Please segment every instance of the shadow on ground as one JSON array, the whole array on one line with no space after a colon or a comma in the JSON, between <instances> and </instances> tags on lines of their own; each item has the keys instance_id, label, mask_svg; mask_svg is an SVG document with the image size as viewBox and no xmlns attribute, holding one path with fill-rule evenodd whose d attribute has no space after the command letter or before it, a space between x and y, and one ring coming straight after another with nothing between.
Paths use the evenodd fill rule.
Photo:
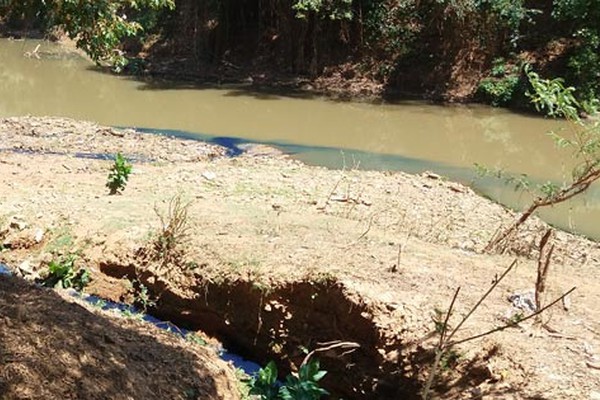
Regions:
<instances>
[{"instance_id":1,"label":"shadow on ground","mask_svg":"<svg viewBox=\"0 0 600 400\"><path fill-rule=\"evenodd\" d=\"M32 286L14 277L0 276L0 398L5 399L206 399L238 398L236 391L230 389L226 371L215 363L209 351L200 348L186 349L186 344L168 333L158 332L157 328L141 326L138 322L125 319L111 319L92 313L80 305L67 302L55 292Z\"/></svg>"}]
</instances>

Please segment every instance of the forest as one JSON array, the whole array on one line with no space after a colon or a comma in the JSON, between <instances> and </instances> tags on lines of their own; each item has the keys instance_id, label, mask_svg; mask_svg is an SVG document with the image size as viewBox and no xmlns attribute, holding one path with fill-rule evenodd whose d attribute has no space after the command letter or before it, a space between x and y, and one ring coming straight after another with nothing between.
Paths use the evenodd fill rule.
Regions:
<instances>
[{"instance_id":1,"label":"forest","mask_svg":"<svg viewBox=\"0 0 600 400\"><path fill-rule=\"evenodd\" d=\"M523 107L529 103L524 95L528 87L523 66L528 65L546 77L563 77L567 85L575 86L579 101L590 101L600 95L600 0L564 0L542 1L508 0L98 0L27 1L3 0L0 4L0 17L4 32L64 32L97 63L133 74L159 71L168 76L190 76L219 80L252 76L255 81L270 83L293 77L309 80L324 79L327 85L344 86L345 81L359 80L377 83L383 96L407 96L446 101L478 101L500 106Z\"/></svg>"}]
</instances>

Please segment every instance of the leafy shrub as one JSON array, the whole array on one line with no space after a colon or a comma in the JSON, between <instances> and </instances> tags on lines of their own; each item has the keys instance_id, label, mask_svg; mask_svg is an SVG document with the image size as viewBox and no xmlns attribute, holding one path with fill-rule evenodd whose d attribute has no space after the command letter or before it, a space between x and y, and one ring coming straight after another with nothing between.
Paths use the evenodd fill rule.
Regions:
<instances>
[{"instance_id":1,"label":"leafy shrub","mask_svg":"<svg viewBox=\"0 0 600 400\"><path fill-rule=\"evenodd\" d=\"M314 360L302 365L297 375L287 375L285 383L280 389L280 397L284 400L317 400L328 393L327 391L319 387L318 382L326 375L326 371L320 370L320 366L318 360Z\"/></svg>"},{"instance_id":2,"label":"leafy shrub","mask_svg":"<svg viewBox=\"0 0 600 400\"><path fill-rule=\"evenodd\" d=\"M587 101L600 96L600 32L596 32L586 29L577 32L576 35L580 42L579 46L573 50L568 62L567 79L578 86L578 96L580 100Z\"/></svg>"},{"instance_id":3,"label":"leafy shrub","mask_svg":"<svg viewBox=\"0 0 600 400\"><path fill-rule=\"evenodd\" d=\"M477 96L482 100L495 106L506 106L515 102L515 99L522 95L525 91L518 67L514 65L510 65L502 58L497 58L494 62L490 70L489 76L481 80L477 89Z\"/></svg>"},{"instance_id":4,"label":"leafy shrub","mask_svg":"<svg viewBox=\"0 0 600 400\"><path fill-rule=\"evenodd\" d=\"M319 360L311 360L301 366L297 374L291 374L287 376L285 382L281 385L278 384L277 379L278 373L276 365L273 361L269 362L264 368L260 369L254 378L250 381L250 394L256 395L262 400L317 400L329 393L319 386L318 382L325 376L327 372L320 369Z\"/></svg>"},{"instance_id":5,"label":"leafy shrub","mask_svg":"<svg viewBox=\"0 0 600 400\"><path fill-rule=\"evenodd\" d=\"M125 188L130 174L132 170L132 166L127 161L119 152L115 157L114 163L110 171L108 176L106 185L110 190L109 194L112 195L122 192Z\"/></svg>"},{"instance_id":6,"label":"leafy shrub","mask_svg":"<svg viewBox=\"0 0 600 400\"><path fill-rule=\"evenodd\" d=\"M147 286L140 282L140 281L136 279L131 282L130 292L133 296L133 305L139 308L143 313L147 313L148 309L156 306L156 302L155 302L153 297L149 291Z\"/></svg>"},{"instance_id":7,"label":"leafy shrub","mask_svg":"<svg viewBox=\"0 0 600 400\"><path fill-rule=\"evenodd\" d=\"M279 392L279 388L277 382L277 376L278 374L277 367L274 361L270 361L265 367L260 369L250 382L250 395L257 395L262 400L273 400L278 398Z\"/></svg>"},{"instance_id":8,"label":"leafy shrub","mask_svg":"<svg viewBox=\"0 0 600 400\"><path fill-rule=\"evenodd\" d=\"M48 266L48 273L46 277L42 282L44 286L58 288L74 288L80 291L84 289L90 282L90 274L88 270L84 268L75 268L75 256L70 255L66 257L58 260L52 260Z\"/></svg>"},{"instance_id":9,"label":"leafy shrub","mask_svg":"<svg viewBox=\"0 0 600 400\"><path fill-rule=\"evenodd\" d=\"M511 75L500 78L486 78L481 81L476 92L484 101L488 102L494 106L505 106L510 104L519 86L519 77L514 75Z\"/></svg>"},{"instance_id":10,"label":"leafy shrub","mask_svg":"<svg viewBox=\"0 0 600 400\"><path fill-rule=\"evenodd\" d=\"M292 8L296 13L296 17L302 19L306 19L310 13L316 13L332 20L348 20L352 19L352 0L296 0L292 7Z\"/></svg>"}]
</instances>

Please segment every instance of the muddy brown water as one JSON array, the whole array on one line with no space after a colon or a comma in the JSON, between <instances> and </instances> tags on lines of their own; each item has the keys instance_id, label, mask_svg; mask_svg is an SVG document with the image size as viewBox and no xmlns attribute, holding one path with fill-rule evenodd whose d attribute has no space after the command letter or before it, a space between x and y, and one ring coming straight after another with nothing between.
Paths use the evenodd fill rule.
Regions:
<instances>
[{"instance_id":1,"label":"muddy brown water","mask_svg":"<svg viewBox=\"0 0 600 400\"><path fill-rule=\"evenodd\" d=\"M512 207L521 207L527 200L527 196L515 192L511 187L489 180L475 180L474 163L503 168L515 174L525 173L538 182L561 180L570 170L568 154L558 151L545 132L565 128L564 123L482 106L440 106L417 102L405 102L394 104L372 104L357 102L340 102L309 96L266 93L253 90L251 86L195 87L185 84L166 84L111 75L97 71L89 61L74 53L67 53L54 43L0 39L0 117L24 115L49 115L91 120L107 125L140 127L183 131L203 137L235 137L258 142L280 144L289 151L298 152L297 157L310 163L336 167L354 167L406 170L410 172L429 170L474 185L485 194ZM542 213L542 217L551 223L600 240L600 190L592 189L586 196Z\"/></svg>"}]
</instances>

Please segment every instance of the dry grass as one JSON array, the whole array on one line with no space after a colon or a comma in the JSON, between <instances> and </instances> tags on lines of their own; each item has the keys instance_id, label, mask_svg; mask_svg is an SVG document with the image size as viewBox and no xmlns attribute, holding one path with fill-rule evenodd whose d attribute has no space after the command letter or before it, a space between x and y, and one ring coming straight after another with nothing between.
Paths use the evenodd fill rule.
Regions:
<instances>
[{"instance_id":1,"label":"dry grass","mask_svg":"<svg viewBox=\"0 0 600 400\"><path fill-rule=\"evenodd\" d=\"M156 233L148 248L143 252L150 264L156 267L158 273L168 278L173 278L178 273L184 270L185 262L186 249L190 239L190 227L188 221L188 212L191 202L184 202L180 194L177 194L169 200L166 212L161 212L155 205L155 212L160 221L160 227Z\"/></svg>"}]
</instances>

